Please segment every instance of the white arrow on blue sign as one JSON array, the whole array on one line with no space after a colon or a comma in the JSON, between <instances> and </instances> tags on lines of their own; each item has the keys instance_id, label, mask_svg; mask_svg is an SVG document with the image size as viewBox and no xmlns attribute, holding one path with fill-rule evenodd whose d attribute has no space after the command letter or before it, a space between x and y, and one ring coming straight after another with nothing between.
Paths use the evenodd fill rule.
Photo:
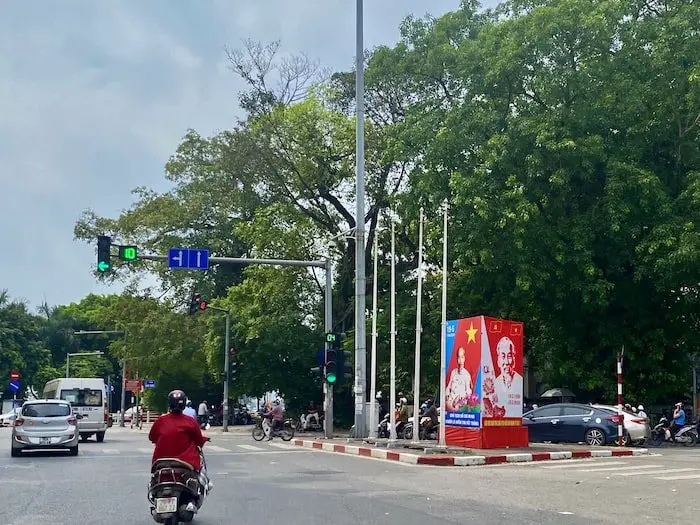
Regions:
<instances>
[{"instance_id":1,"label":"white arrow on blue sign","mask_svg":"<svg viewBox=\"0 0 700 525\"><path fill-rule=\"evenodd\" d=\"M168 266L172 269L186 269L207 270L209 266L209 250L207 249L170 248L168 251Z\"/></svg>"},{"instance_id":2,"label":"white arrow on blue sign","mask_svg":"<svg viewBox=\"0 0 700 525\"><path fill-rule=\"evenodd\" d=\"M11 380L9 386L11 391L15 393L19 391L20 389L20 381L18 380Z\"/></svg>"},{"instance_id":3,"label":"white arrow on blue sign","mask_svg":"<svg viewBox=\"0 0 700 525\"><path fill-rule=\"evenodd\" d=\"M144 389L145 388L151 389L156 387L156 381L154 380L145 379L143 382Z\"/></svg>"}]
</instances>

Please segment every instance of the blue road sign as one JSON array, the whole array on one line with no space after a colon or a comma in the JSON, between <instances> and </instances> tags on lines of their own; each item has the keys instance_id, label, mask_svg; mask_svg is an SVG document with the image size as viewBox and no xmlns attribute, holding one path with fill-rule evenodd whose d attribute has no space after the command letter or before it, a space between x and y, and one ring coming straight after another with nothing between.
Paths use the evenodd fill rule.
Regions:
<instances>
[{"instance_id":1,"label":"blue road sign","mask_svg":"<svg viewBox=\"0 0 700 525\"><path fill-rule=\"evenodd\" d=\"M156 381L154 380L144 379L143 384L144 388L148 389L152 389L156 387Z\"/></svg>"},{"instance_id":2,"label":"blue road sign","mask_svg":"<svg viewBox=\"0 0 700 525\"><path fill-rule=\"evenodd\" d=\"M168 266L172 269L186 269L207 270L209 267L209 249L204 249L170 248L168 252Z\"/></svg>"},{"instance_id":3,"label":"blue road sign","mask_svg":"<svg viewBox=\"0 0 700 525\"><path fill-rule=\"evenodd\" d=\"M18 392L20 389L20 381L18 380L11 380L9 386L11 391L14 393Z\"/></svg>"},{"instance_id":4,"label":"blue road sign","mask_svg":"<svg viewBox=\"0 0 700 525\"><path fill-rule=\"evenodd\" d=\"M170 248L168 254L168 262L169 268L187 268L188 264L188 250L184 248Z\"/></svg>"},{"instance_id":5,"label":"blue road sign","mask_svg":"<svg viewBox=\"0 0 700 525\"><path fill-rule=\"evenodd\" d=\"M190 249L189 252L189 262L188 267L191 269L207 270L209 266L209 249Z\"/></svg>"}]
</instances>

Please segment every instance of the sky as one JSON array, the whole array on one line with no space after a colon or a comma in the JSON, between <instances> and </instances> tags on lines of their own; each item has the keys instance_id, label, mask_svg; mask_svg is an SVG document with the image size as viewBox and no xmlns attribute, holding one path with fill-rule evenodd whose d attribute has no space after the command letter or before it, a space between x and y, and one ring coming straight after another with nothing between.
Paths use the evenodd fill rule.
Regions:
<instances>
[{"instance_id":1,"label":"sky","mask_svg":"<svg viewBox=\"0 0 700 525\"><path fill-rule=\"evenodd\" d=\"M161 191L168 189L163 167L188 128L207 136L230 127L240 113L236 98L244 84L228 69L223 47L239 48L246 37L263 42L281 40L281 53L303 52L334 71L352 69L355 49L355 3L351 0L117 0L68 0L61 2L26 0L4 3L0 20L0 247L0 290L7 289L12 298L27 301L33 309L45 301L52 305L79 301L85 294L119 292L121 287L100 285L92 275L96 260L95 246L73 240L73 226L83 210L91 207L98 215L115 217L134 202L131 190L142 185ZM397 42L400 21L408 14L437 16L457 8L459 0L365 0L365 48Z\"/></svg>"}]
</instances>

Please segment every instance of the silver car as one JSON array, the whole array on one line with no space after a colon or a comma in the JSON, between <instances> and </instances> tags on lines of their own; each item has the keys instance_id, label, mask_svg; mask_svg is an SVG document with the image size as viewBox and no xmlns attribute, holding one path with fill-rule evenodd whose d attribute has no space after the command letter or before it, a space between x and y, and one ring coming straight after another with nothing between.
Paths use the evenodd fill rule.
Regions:
<instances>
[{"instance_id":1,"label":"silver car","mask_svg":"<svg viewBox=\"0 0 700 525\"><path fill-rule=\"evenodd\" d=\"M50 449L67 449L72 456L78 455L79 434L77 426L77 416L72 413L71 405L63 400L49 400L31 401L24 403L12 429L12 436L11 453L12 457L19 457L23 450Z\"/></svg>"},{"instance_id":2,"label":"silver car","mask_svg":"<svg viewBox=\"0 0 700 525\"><path fill-rule=\"evenodd\" d=\"M651 429L648 418L641 417L637 414L623 410L625 434L623 438L623 443L626 447L631 444L636 445L645 443L651 437ZM608 410L617 413L619 409L615 406L601 405L593 405L594 407Z\"/></svg>"}]
</instances>

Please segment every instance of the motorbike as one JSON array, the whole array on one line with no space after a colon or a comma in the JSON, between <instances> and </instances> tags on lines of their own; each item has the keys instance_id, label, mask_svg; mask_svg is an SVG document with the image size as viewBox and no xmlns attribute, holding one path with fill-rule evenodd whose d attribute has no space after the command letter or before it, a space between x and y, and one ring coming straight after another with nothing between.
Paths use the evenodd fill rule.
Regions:
<instances>
[{"instance_id":1,"label":"motorbike","mask_svg":"<svg viewBox=\"0 0 700 525\"><path fill-rule=\"evenodd\" d=\"M657 425L653 428L649 442L650 446L659 446L667 441L676 444L681 444L685 446L694 446L698 440L698 431L694 424L687 424L677 431L673 440L671 439L670 422L666 417L662 417Z\"/></svg>"},{"instance_id":2,"label":"motorbike","mask_svg":"<svg viewBox=\"0 0 700 525\"><path fill-rule=\"evenodd\" d=\"M387 413L379 424L377 431L377 437L382 438L390 438L390 429L389 418L391 414ZM406 435L407 430L411 424L410 421L407 423L402 425L398 420L396 423L396 434L398 439L410 439L410 437L407 438Z\"/></svg>"},{"instance_id":3,"label":"motorbike","mask_svg":"<svg viewBox=\"0 0 700 525\"><path fill-rule=\"evenodd\" d=\"M268 418L258 417L255 425L252 431L252 436L255 441L262 441L266 436L266 429L272 423L266 419ZM289 441L294 437L295 431L294 425L292 419L286 419L282 429L272 432L272 437L281 437L283 441Z\"/></svg>"},{"instance_id":4,"label":"motorbike","mask_svg":"<svg viewBox=\"0 0 700 525\"><path fill-rule=\"evenodd\" d=\"M186 523L191 522L203 503L208 494L207 486L203 484L199 473L195 471L191 465L183 461L173 458L165 458L155 462L151 469L151 477L148 487L148 499L151 505L151 514L155 522L170 525L177 525L181 522ZM206 463L201 447L199 450L203 468L206 469Z\"/></svg>"},{"instance_id":5,"label":"motorbike","mask_svg":"<svg viewBox=\"0 0 700 525\"><path fill-rule=\"evenodd\" d=\"M438 440L439 425L431 426L433 425L428 426L430 421L429 417L422 416L420 419L419 440ZM403 437L408 440L413 439L413 421L411 420L406 425L403 431Z\"/></svg>"},{"instance_id":6,"label":"motorbike","mask_svg":"<svg viewBox=\"0 0 700 525\"><path fill-rule=\"evenodd\" d=\"M321 414L317 413L317 418L313 418L311 423L307 427L308 415L302 414L296 426L296 432L322 432L324 428L323 423L323 419Z\"/></svg>"}]
</instances>

